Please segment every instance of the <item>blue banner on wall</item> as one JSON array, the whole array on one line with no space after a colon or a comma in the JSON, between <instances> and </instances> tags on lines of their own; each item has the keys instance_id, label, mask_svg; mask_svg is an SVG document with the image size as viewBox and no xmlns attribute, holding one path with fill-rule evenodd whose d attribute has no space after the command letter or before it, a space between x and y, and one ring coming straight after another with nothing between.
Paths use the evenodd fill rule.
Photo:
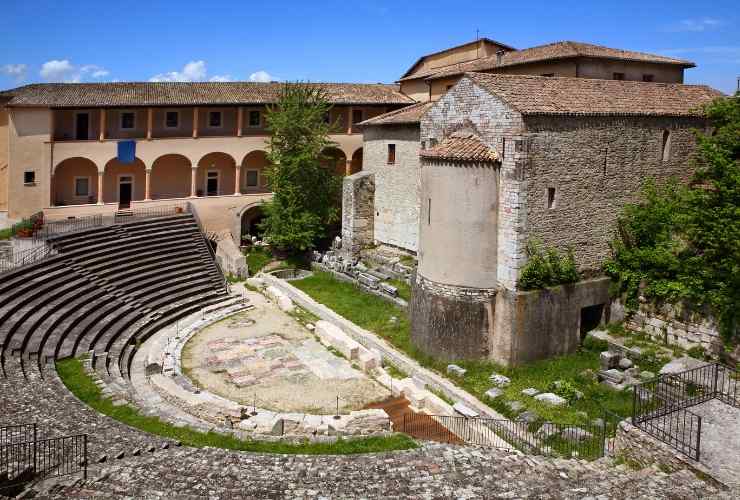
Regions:
<instances>
[{"instance_id":1,"label":"blue banner on wall","mask_svg":"<svg viewBox=\"0 0 740 500\"><path fill-rule=\"evenodd\" d=\"M132 140L128 140L126 141L120 141L117 143L118 147L118 151L117 158L120 163L127 164L133 163L135 161L136 151L136 141Z\"/></svg>"}]
</instances>

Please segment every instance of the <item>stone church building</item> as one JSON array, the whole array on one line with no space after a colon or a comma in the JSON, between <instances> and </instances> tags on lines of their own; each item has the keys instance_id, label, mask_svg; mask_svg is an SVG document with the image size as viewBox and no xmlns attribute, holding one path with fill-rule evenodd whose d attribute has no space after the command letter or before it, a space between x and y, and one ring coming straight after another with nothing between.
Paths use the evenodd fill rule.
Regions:
<instances>
[{"instance_id":1,"label":"stone church building","mask_svg":"<svg viewBox=\"0 0 740 500\"><path fill-rule=\"evenodd\" d=\"M624 204L636 200L645 179L689 178L695 141L692 129L707 127L699 108L722 94L706 86L580 78L467 73L437 101L420 103L365 122L364 171L345 179L345 202L345 212L344 243L359 249L363 244L384 243L417 252L418 266L411 306L412 339L424 352L447 359L488 358L508 365L573 351L579 343L582 328L609 315L608 281L597 277L609 249L619 211ZM550 290L521 292L516 283L526 259L525 247L532 237L561 251L572 247L578 267L587 281ZM382 173L372 167L383 156L387 161ZM385 209L394 215L376 225ZM407 148L399 148L396 141L406 141Z\"/></svg>"}]
</instances>

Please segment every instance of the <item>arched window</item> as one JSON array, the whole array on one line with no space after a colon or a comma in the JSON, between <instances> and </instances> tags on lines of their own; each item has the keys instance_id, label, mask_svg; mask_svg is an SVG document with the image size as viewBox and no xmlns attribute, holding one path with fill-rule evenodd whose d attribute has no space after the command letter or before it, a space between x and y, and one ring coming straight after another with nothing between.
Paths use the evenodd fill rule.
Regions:
<instances>
[{"instance_id":1,"label":"arched window","mask_svg":"<svg viewBox=\"0 0 740 500\"><path fill-rule=\"evenodd\" d=\"M664 129L662 139L662 161L668 161L670 157L670 132Z\"/></svg>"}]
</instances>

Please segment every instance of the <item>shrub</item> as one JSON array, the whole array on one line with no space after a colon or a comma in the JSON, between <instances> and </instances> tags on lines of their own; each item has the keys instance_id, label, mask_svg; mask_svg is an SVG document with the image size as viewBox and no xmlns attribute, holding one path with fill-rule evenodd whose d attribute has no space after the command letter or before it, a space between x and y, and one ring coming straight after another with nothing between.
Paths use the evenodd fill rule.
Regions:
<instances>
[{"instance_id":1,"label":"shrub","mask_svg":"<svg viewBox=\"0 0 740 500\"><path fill-rule=\"evenodd\" d=\"M557 380L550 383L548 387L548 391L552 392L565 399L572 403L579 399L579 395L583 395L578 390L573 382L562 380Z\"/></svg>"},{"instance_id":2,"label":"shrub","mask_svg":"<svg viewBox=\"0 0 740 500\"><path fill-rule=\"evenodd\" d=\"M527 245L526 251L528 259L522 270L518 283L519 288L526 290L540 289L551 286L555 286L568 283L574 283L579 280L579 276L572 251L568 250L565 254L561 254L557 249L549 248L544 252L539 242L535 240L530 240Z\"/></svg>"}]
</instances>

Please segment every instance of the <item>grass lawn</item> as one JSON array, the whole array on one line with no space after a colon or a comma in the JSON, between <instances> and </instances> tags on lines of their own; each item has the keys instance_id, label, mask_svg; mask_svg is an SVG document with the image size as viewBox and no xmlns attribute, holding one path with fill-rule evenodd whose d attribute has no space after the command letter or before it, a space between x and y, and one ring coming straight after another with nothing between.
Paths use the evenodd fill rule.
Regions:
<instances>
[{"instance_id":1,"label":"grass lawn","mask_svg":"<svg viewBox=\"0 0 740 500\"><path fill-rule=\"evenodd\" d=\"M114 406L110 398L105 398L99 388L85 370L81 359L65 359L57 362L57 370L66 387L78 398L99 412L143 431L180 441L185 445L196 447L208 446L243 451L285 454L351 454L381 452L416 448L417 444L408 436L399 433L388 437L371 437L353 440L340 440L334 443L311 443L295 444L240 440L234 437L211 432L205 433L186 428L175 427L157 418L143 415L135 408L128 405Z\"/></svg>"},{"instance_id":2,"label":"grass lawn","mask_svg":"<svg viewBox=\"0 0 740 500\"><path fill-rule=\"evenodd\" d=\"M411 298L411 288L409 284L402 280L394 279L387 282L398 289L398 296L407 302L410 302Z\"/></svg>"},{"instance_id":3,"label":"grass lawn","mask_svg":"<svg viewBox=\"0 0 740 500\"><path fill-rule=\"evenodd\" d=\"M578 423L603 416L602 407L623 416L631 415L632 393L628 391L621 393L600 385L590 377L582 375L586 370L598 371L599 355L604 346L593 343L572 354L532 363L517 368L506 368L488 361L460 361L455 363L468 370L464 378L448 377L458 385L490 405L506 416L514 416L501 398L490 400L483 395L492 385L489 380L490 374L499 373L509 377L512 381L509 387L505 388L503 399L510 401L520 401L529 409L534 411L543 419L557 422ZM411 344L409 319L405 310L361 289L350 283L335 279L330 273L316 272L312 276L290 283L354 323L381 336L424 366L445 376L447 363L432 358L421 353ZM550 407L522 394L521 390L532 387L544 392L554 380L562 380L570 382L580 391L584 393L584 398L566 407ZM579 412L588 414L585 418Z\"/></svg>"},{"instance_id":4,"label":"grass lawn","mask_svg":"<svg viewBox=\"0 0 740 500\"><path fill-rule=\"evenodd\" d=\"M273 258L269 249L262 247L253 247L247 254L246 258L249 274L253 276L262 270Z\"/></svg>"},{"instance_id":5,"label":"grass lawn","mask_svg":"<svg viewBox=\"0 0 740 500\"><path fill-rule=\"evenodd\" d=\"M250 276L253 276L269 266L269 270L273 271L281 269L310 269L310 263L306 255L289 255L284 258L278 258L269 247L252 247L246 255L246 259Z\"/></svg>"}]
</instances>

